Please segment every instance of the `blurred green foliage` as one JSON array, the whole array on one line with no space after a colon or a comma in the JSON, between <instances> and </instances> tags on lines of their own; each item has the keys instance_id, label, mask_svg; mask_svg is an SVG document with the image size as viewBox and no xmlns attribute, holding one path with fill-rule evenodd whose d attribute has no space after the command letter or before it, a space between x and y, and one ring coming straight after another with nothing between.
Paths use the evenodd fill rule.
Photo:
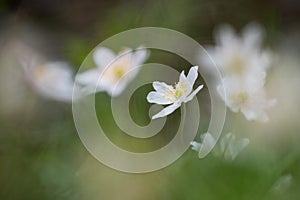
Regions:
<instances>
[{"instance_id":1,"label":"blurred green foliage","mask_svg":"<svg viewBox=\"0 0 300 200\"><path fill-rule=\"evenodd\" d=\"M252 143L233 163L211 156L199 161L196 152L189 150L176 162L169 167L152 173L137 175L118 172L103 165L91 156L80 141L75 129L72 118L71 105L52 102L39 98L32 105L35 109L9 116L0 113L0 199L68 199L72 200L81 199L141 199L188 200L209 199L213 200L228 199L232 200L251 199L300 199L300 167L299 126L289 127L283 135L269 140L265 145L256 145L257 135L263 133L252 133L252 122L246 126L241 116L229 114L229 118L238 122L227 121L225 129L250 138ZM146 26L156 26L174 29L189 35L202 44L213 44L213 28L220 23L230 23L239 29L249 22L256 21L262 24L267 30L267 43L271 45L276 42L279 33L284 30L290 30L299 24L299 3L291 1L263 1L237 0L231 1L211 0L189 0L127 1L123 0L111 1L80 1L22 0L18 1L0 1L0 26L7 29L23 24L29 24L46 33L44 39L51 44L43 48L55 58L68 60L77 70L84 58L98 43L115 34L128 29ZM110 107L110 97L105 93L96 94L96 105L97 113L105 117L99 120L110 133L109 137L113 142L133 151L147 151L162 146L172 138L178 120L178 113L174 114L160 135L150 141L142 141L130 138L115 126ZM149 105L145 100L146 93L152 89L149 85L135 93L131 100L130 108L133 119L140 125L149 123L148 111ZM172 56L153 52L149 61L159 61L175 67L180 70L189 67L187 63ZM291 174L293 178L290 184L281 190L273 191L272 186L285 174ZM199 135L206 129L210 115L208 110L201 117L202 123L199 129ZM208 99L207 90L203 98Z\"/></svg>"}]
</instances>

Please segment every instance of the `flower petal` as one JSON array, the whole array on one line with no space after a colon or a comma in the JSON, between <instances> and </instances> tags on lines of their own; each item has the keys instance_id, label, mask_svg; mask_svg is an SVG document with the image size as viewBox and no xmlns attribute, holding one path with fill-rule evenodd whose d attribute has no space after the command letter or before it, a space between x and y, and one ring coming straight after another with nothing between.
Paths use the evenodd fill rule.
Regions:
<instances>
[{"instance_id":1,"label":"flower petal","mask_svg":"<svg viewBox=\"0 0 300 200\"><path fill-rule=\"evenodd\" d=\"M199 151L200 151L200 149L202 145L202 144L195 141L193 141L189 144L192 146L192 150Z\"/></svg>"},{"instance_id":2,"label":"flower petal","mask_svg":"<svg viewBox=\"0 0 300 200\"><path fill-rule=\"evenodd\" d=\"M150 103L154 103L162 105L167 105L172 103L172 102L165 98L163 94L162 93L154 92L153 91L151 92L147 95L147 101Z\"/></svg>"},{"instance_id":3,"label":"flower petal","mask_svg":"<svg viewBox=\"0 0 300 200\"><path fill-rule=\"evenodd\" d=\"M249 24L243 29L243 38L245 46L256 49L257 48L259 49L261 45L264 34L262 27L258 24L253 22Z\"/></svg>"},{"instance_id":4,"label":"flower petal","mask_svg":"<svg viewBox=\"0 0 300 200\"><path fill-rule=\"evenodd\" d=\"M189 71L188 76L187 74L187 79L189 82L191 86L193 86L198 76L198 66L196 66L192 67Z\"/></svg>"},{"instance_id":5,"label":"flower petal","mask_svg":"<svg viewBox=\"0 0 300 200\"><path fill-rule=\"evenodd\" d=\"M200 149L201 151L206 152L213 148L217 141L215 139L210 133L206 133L202 135L201 134L202 144L202 145ZM201 152L199 150L199 156Z\"/></svg>"},{"instance_id":6,"label":"flower petal","mask_svg":"<svg viewBox=\"0 0 300 200\"><path fill-rule=\"evenodd\" d=\"M269 117L268 116L265 112L264 110L258 110L256 109L244 108L245 107L241 108L241 112L243 113L247 120L252 121L256 121L267 122L269 121Z\"/></svg>"},{"instance_id":7,"label":"flower petal","mask_svg":"<svg viewBox=\"0 0 300 200\"><path fill-rule=\"evenodd\" d=\"M100 69L92 69L76 75L76 81L79 85L84 86L84 87L83 91L87 94L90 94L96 92L105 90L106 91L110 94L110 89L111 91L114 86L114 84L109 80L104 77L99 70Z\"/></svg>"},{"instance_id":8,"label":"flower petal","mask_svg":"<svg viewBox=\"0 0 300 200\"><path fill-rule=\"evenodd\" d=\"M93 84L96 85L97 81L99 78L101 74L99 70L97 69L92 69L88 70L84 72L77 74L76 79L76 81L80 84L85 85L89 85Z\"/></svg>"},{"instance_id":9,"label":"flower petal","mask_svg":"<svg viewBox=\"0 0 300 200\"><path fill-rule=\"evenodd\" d=\"M234 142L236 138L237 137L233 134L229 132L229 134L228 132L225 136L224 135L220 141L220 149L222 152L223 154L226 151L230 143Z\"/></svg>"},{"instance_id":10,"label":"flower petal","mask_svg":"<svg viewBox=\"0 0 300 200\"><path fill-rule=\"evenodd\" d=\"M185 95L181 96L183 97L187 96L190 92L191 94L192 88L192 86L188 80L184 73L184 71L182 71L180 75L179 82L178 84L183 85L184 85L185 91L184 90Z\"/></svg>"},{"instance_id":11,"label":"flower petal","mask_svg":"<svg viewBox=\"0 0 300 200\"><path fill-rule=\"evenodd\" d=\"M179 78L179 82L185 83L188 82L187 78L184 73L184 71L182 71Z\"/></svg>"},{"instance_id":12,"label":"flower petal","mask_svg":"<svg viewBox=\"0 0 300 200\"><path fill-rule=\"evenodd\" d=\"M55 100L68 102L72 101L72 94L74 83L72 76L72 71L70 67L67 63L61 62L49 62L42 65L35 66L35 70L42 70L42 73L36 73L36 71L33 71L34 75L31 75L30 80L33 85L34 89L41 95L45 97L50 98Z\"/></svg>"},{"instance_id":13,"label":"flower petal","mask_svg":"<svg viewBox=\"0 0 300 200\"><path fill-rule=\"evenodd\" d=\"M123 82L125 83L120 83L112 85L108 87L106 87L106 92L112 97L116 97L120 95L126 88L128 84L128 82Z\"/></svg>"},{"instance_id":14,"label":"flower petal","mask_svg":"<svg viewBox=\"0 0 300 200\"><path fill-rule=\"evenodd\" d=\"M228 99L226 94L224 85L221 84L217 86L217 91L220 96L220 97L226 104L228 101Z\"/></svg>"},{"instance_id":15,"label":"flower petal","mask_svg":"<svg viewBox=\"0 0 300 200\"><path fill-rule=\"evenodd\" d=\"M166 107L158 113L151 118L154 119L166 116L170 114L178 108L180 107L181 103L177 102L175 102L175 103L171 105Z\"/></svg>"},{"instance_id":16,"label":"flower petal","mask_svg":"<svg viewBox=\"0 0 300 200\"><path fill-rule=\"evenodd\" d=\"M144 49L141 47L137 49L136 50L133 54L132 57L132 64L135 66L140 65L145 62L145 61L149 56L149 51L146 50L148 49Z\"/></svg>"},{"instance_id":17,"label":"flower petal","mask_svg":"<svg viewBox=\"0 0 300 200\"><path fill-rule=\"evenodd\" d=\"M124 47L126 48L122 48L119 52L114 61L114 63L121 62L119 63L123 63L124 59L125 61L129 61L132 62L133 53L134 53L132 49L130 48Z\"/></svg>"},{"instance_id":18,"label":"flower petal","mask_svg":"<svg viewBox=\"0 0 300 200\"><path fill-rule=\"evenodd\" d=\"M225 159L233 160L239 155L241 151L245 149L245 148L250 142L251 141L247 138L243 138L237 141L235 141L229 144L228 149L227 151L229 155L228 154L227 159L225 156ZM226 155L227 154L223 155L226 156Z\"/></svg>"},{"instance_id":19,"label":"flower petal","mask_svg":"<svg viewBox=\"0 0 300 200\"><path fill-rule=\"evenodd\" d=\"M165 93L163 92L170 91L174 91L174 88L172 86L165 84L167 83L161 82L156 81L154 82L153 83L153 88L158 92Z\"/></svg>"},{"instance_id":20,"label":"flower petal","mask_svg":"<svg viewBox=\"0 0 300 200\"><path fill-rule=\"evenodd\" d=\"M93 54L94 60L98 68L103 69L109 64L116 58L116 54L111 50L107 48L103 47L98 47L100 48L96 48Z\"/></svg>"},{"instance_id":21,"label":"flower petal","mask_svg":"<svg viewBox=\"0 0 300 200\"><path fill-rule=\"evenodd\" d=\"M217 27L215 31L215 37L218 45L225 46L231 45L231 43L236 43L237 37L235 31L231 25L227 24L222 24Z\"/></svg>"},{"instance_id":22,"label":"flower petal","mask_svg":"<svg viewBox=\"0 0 300 200\"><path fill-rule=\"evenodd\" d=\"M203 85L201 85L196 89L188 96L184 99L184 103L185 103L192 100L195 95L203 88Z\"/></svg>"}]
</instances>

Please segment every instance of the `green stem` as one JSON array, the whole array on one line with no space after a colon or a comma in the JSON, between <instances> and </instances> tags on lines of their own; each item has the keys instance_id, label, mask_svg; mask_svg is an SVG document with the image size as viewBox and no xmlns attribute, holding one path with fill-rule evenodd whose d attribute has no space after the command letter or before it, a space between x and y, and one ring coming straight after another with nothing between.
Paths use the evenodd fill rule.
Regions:
<instances>
[{"instance_id":1,"label":"green stem","mask_svg":"<svg viewBox=\"0 0 300 200\"><path fill-rule=\"evenodd\" d=\"M186 118L186 106L184 102L182 105L182 112L181 123L179 129L179 134L181 134L181 139L182 143L184 141L183 138L183 130Z\"/></svg>"}]
</instances>

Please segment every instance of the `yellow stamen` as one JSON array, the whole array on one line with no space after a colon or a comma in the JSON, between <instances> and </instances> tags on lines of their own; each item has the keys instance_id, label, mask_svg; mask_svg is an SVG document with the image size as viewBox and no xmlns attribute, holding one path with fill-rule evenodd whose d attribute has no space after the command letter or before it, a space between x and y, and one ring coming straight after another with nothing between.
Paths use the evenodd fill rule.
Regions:
<instances>
[{"instance_id":1,"label":"yellow stamen","mask_svg":"<svg viewBox=\"0 0 300 200\"><path fill-rule=\"evenodd\" d=\"M35 77L40 77L44 75L45 75L46 71L44 66L42 65L37 66L34 70L34 74L37 76Z\"/></svg>"},{"instance_id":2,"label":"yellow stamen","mask_svg":"<svg viewBox=\"0 0 300 200\"><path fill-rule=\"evenodd\" d=\"M127 59L125 59L120 62L116 63L112 66L111 65L112 69L112 79L117 80L121 79L129 70L131 65L131 62Z\"/></svg>"},{"instance_id":3,"label":"yellow stamen","mask_svg":"<svg viewBox=\"0 0 300 200\"><path fill-rule=\"evenodd\" d=\"M248 94L245 92L239 92L241 93L231 95L231 100L235 103L233 104L240 105L245 104L248 99Z\"/></svg>"}]
</instances>

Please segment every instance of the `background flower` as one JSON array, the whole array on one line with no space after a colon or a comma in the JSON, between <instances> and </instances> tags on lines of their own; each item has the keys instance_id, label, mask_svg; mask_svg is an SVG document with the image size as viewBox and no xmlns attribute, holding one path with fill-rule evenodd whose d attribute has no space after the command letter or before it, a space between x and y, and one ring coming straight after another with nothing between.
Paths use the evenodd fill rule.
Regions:
<instances>
[{"instance_id":1,"label":"background flower","mask_svg":"<svg viewBox=\"0 0 300 200\"><path fill-rule=\"evenodd\" d=\"M32 86L35 90L37 92L44 97L60 101L68 102L72 102L72 93L74 84L73 77L73 72L71 68L67 63L63 62L46 62L48 63L33 65L35 66L28 66L28 68L24 65L26 75L28 80Z\"/></svg>"},{"instance_id":2,"label":"background flower","mask_svg":"<svg viewBox=\"0 0 300 200\"><path fill-rule=\"evenodd\" d=\"M94 54L94 61L98 67L95 69L91 69L87 71L77 75L77 82L80 84L91 88L91 90L97 86L97 91L106 91L109 95L113 96L117 96L121 94L128 84L135 78L138 73L140 67L145 61L148 57L149 53L146 49L138 48L134 51L132 49L126 48L120 51L117 56L112 50L104 47L100 47L95 49Z\"/></svg>"},{"instance_id":3,"label":"background flower","mask_svg":"<svg viewBox=\"0 0 300 200\"><path fill-rule=\"evenodd\" d=\"M271 62L270 52L262 49L262 36L263 32L261 27L256 23L251 23L244 28L241 36L238 36L230 25L223 25L218 27L215 37L216 41L216 47L210 47L208 51L219 68L223 76L223 84L218 86L219 94L226 104L233 112L237 112L241 111L245 116L247 120L253 120L267 122L269 119L265 111L267 109L275 104L275 100L267 100L265 88L264 86L266 81L267 70L270 66ZM203 64L205 65L207 61L204 59ZM205 66L209 68L214 66ZM223 86L225 90L225 94L223 90Z\"/></svg>"},{"instance_id":4,"label":"background flower","mask_svg":"<svg viewBox=\"0 0 300 200\"><path fill-rule=\"evenodd\" d=\"M228 107L234 112L239 112L240 110L249 121L256 120L264 122L267 122L269 119L265 111L267 109L275 105L276 101L275 99L267 100L266 94L263 80L254 78L253 80L246 80L242 81L237 78L232 78L227 77L223 79L223 85L225 89L225 95L221 86L218 87L218 91L221 97L225 102Z\"/></svg>"},{"instance_id":5,"label":"background flower","mask_svg":"<svg viewBox=\"0 0 300 200\"><path fill-rule=\"evenodd\" d=\"M243 30L241 36L237 35L234 30L231 26L227 24L218 26L215 31L215 35L216 45L213 47L208 47L208 52L217 65L220 69L224 76L234 76L241 77L242 79L246 76L255 76L264 77L267 69L271 66L271 55L269 51L262 49L263 31L261 26L256 23L251 23L246 26Z\"/></svg>"}]
</instances>

